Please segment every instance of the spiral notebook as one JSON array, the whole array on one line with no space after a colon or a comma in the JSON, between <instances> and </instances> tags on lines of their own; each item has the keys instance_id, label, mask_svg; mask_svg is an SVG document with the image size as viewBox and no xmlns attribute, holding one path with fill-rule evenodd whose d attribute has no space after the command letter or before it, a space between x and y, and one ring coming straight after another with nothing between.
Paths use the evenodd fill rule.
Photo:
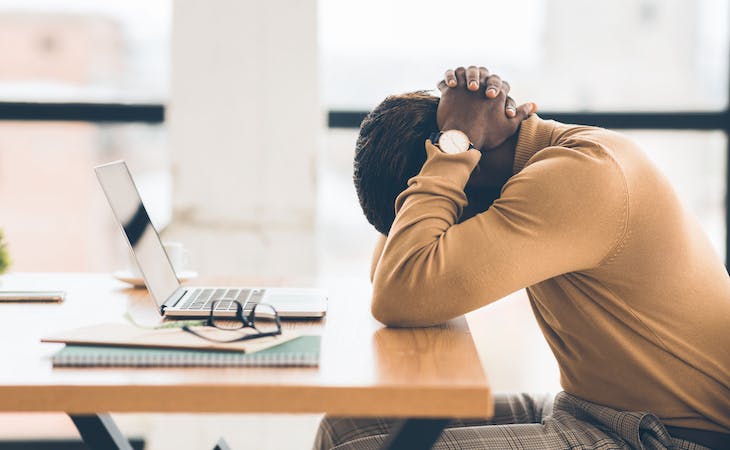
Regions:
<instances>
[{"instance_id":1,"label":"spiral notebook","mask_svg":"<svg viewBox=\"0 0 730 450\"><path fill-rule=\"evenodd\" d=\"M76 345L69 344L52 356L53 367L252 367L313 367L319 365L320 346L321 336L300 336L287 342L252 353L247 353L213 350L104 346Z\"/></svg>"}]
</instances>

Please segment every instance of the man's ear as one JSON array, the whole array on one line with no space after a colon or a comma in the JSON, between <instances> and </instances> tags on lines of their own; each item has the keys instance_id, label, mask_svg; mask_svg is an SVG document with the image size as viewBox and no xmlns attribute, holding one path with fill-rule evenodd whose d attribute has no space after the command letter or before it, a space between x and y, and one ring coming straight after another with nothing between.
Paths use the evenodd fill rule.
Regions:
<instances>
[{"instance_id":1,"label":"man's ear","mask_svg":"<svg viewBox=\"0 0 730 450\"><path fill-rule=\"evenodd\" d=\"M374 276L376 270L384 249L385 244L387 240L387 236L380 234L376 242L372 258L370 278L372 283Z\"/></svg>"}]
</instances>

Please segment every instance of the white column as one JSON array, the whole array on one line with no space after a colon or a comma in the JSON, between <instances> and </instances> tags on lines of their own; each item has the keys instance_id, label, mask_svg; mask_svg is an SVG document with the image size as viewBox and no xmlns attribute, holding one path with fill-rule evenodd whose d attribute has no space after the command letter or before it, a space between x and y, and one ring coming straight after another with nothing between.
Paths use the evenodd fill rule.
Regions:
<instances>
[{"instance_id":1,"label":"white column","mask_svg":"<svg viewBox=\"0 0 730 450\"><path fill-rule=\"evenodd\" d=\"M269 276L310 275L316 266L313 227L315 216L315 159L324 123L318 92L317 0L215 0L209 1L175 0L173 18L171 98L167 110L168 133L173 163L174 218L165 237L183 240L192 250L193 261L206 273Z\"/></svg>"}]
</instances>

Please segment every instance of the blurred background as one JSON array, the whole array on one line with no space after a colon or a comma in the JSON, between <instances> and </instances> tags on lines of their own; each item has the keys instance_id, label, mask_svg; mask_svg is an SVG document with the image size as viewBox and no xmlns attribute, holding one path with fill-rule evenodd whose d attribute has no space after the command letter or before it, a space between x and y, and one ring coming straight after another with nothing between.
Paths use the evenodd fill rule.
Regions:
<instances>
[{"instance_id":1,"label":"blurred background","mask_svg":"<svg viewBox=\"0 0 730 450\"><path fill-rule=\"evenodd\" d=\"M635 138L672 181L681 199L697 214L721 257L727 257L728 112L729 0L630 0L602 1L560 0L478 1L230 0L199 2L191 0L0 0L0 221L16 271L110 272L127 266L127 249L92 172L93 165L126 158L152 217L165 239L181 240L191 251L191 266L202 274L255 276L264 279L354 277L367 289L371 249L377 235L362 216L351 181L354 146L360 118L388 94L434 88L446 68L483 64L509 81L516 100L537 102L542 116L618 128ZM535 324L522 292L468 316L488 375L496 391L559 391L557 367ZM309 448L318 416L242 416L120 415L120 426L129 434L144 436L149 449L207 448L220 435L239 448ZM0 415L0 438L74 436L74 429L64 415Z\"/></svg>"}]
</instances>

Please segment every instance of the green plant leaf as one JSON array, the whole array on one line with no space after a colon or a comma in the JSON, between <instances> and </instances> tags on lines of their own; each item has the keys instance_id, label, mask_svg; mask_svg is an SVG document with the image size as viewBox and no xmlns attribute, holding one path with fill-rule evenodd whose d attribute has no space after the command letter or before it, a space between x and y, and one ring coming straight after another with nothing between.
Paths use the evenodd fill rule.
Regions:
<instances>
[{"instance_id":1,"label":"green plant leaf","mask_svg":"<svg viewBox=\"0 0 730 450\"><path fill-rule=\"evenodd\" d=\"M4 235L2 229L0 229L0 274L4 273L10 265L10 260L8 251L6 246L4 242Z\"/></svg>"}]
</instances>

